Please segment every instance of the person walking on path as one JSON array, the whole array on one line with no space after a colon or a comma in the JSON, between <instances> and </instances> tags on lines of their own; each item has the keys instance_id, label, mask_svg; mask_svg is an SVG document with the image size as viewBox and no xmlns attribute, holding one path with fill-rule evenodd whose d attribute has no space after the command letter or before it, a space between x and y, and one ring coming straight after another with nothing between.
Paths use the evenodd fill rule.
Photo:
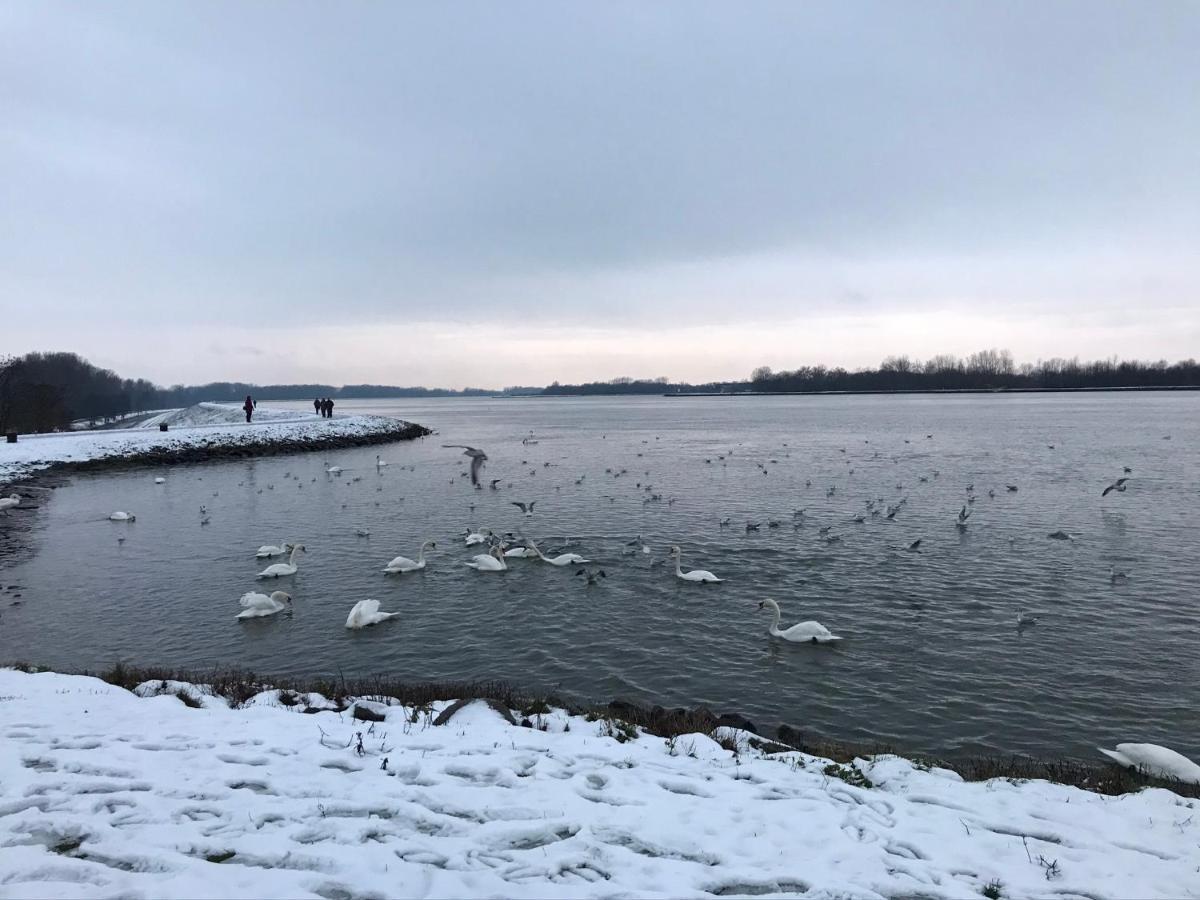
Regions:
<instances>
[{"instance_id":1,"label":"person walking on path","mask_svg":"<svg viewBox=\"0 0 1200 900\"><path fill-rule=\"evenodd\" d=\"M314 411L317 415L321 413L321 406L322 402L319 398L313 401Z\"/></svg>"},{"instance_id":2,"label":"person walking on path","mask_svg":"<svg viewBox=\"0 0 1200 900\"><path fill-rule=\"evenodd\" d=\"M247 423L251 423L253 410L256 408L256 402L252 399L251 395L247 395L244 403L242 407L245 413Z\"/></svg>"}]
</instances>

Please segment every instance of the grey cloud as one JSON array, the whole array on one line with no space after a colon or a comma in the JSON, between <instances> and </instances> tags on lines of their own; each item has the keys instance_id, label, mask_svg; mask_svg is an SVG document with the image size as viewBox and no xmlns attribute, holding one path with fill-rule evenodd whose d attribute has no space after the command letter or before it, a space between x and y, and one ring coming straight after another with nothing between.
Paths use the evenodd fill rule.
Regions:
<instances>
[{"instance_id":1,"label":"grey cloud","mask_svg":"<svg viewBox=\"0 0 1200 900\"><path fill-rule=\"evenodd\" d=\"M552 309L568 323L607 315L592 280L668 267L767 255L836 258L847 273L799 285L787 304L851 301L863 292L852 262L903 257L1044 256L1048 247L1120 242L1141 248L1189 246L1200 236L1200 65L1200 7L1178 3L785 3L739 4L198 4L10 5L0 35L0 170L6 173L0 227L0 291L35 298L42 308L101 317L142 316L172 322L247 315L291 321L478 316L498 301L516 312ZM766 316L782 301L766 292L744 298L746 307ZM724 302L697 291L688 308L719 317Z\"/></svg>"}]
</instances>

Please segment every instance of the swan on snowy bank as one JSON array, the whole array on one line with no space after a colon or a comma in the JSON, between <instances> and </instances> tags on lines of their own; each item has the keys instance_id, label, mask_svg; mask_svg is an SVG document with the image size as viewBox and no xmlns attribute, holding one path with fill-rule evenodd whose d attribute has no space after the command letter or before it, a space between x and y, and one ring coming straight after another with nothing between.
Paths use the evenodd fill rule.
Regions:
<instances>
[{"instance_id":1,"label":"swan on snowy bank","mask_svg":"<svg viewBox=\"0 0 1200 900\"><path fill-rule=\"evenodd\" d=\"M1186 783L1200 784L1200 766L1178 752L1163 746L1147 743L1122 743L1116 745L1115 750L1097 749L1123 767L1132 769L1149 776L1166 779L1175 779Z\"/></svg>"},{"instance_id":2,"label":"swan on snowy bank","mask_svg":"<svg viewBox=\"0 0 1200 900\"><path fill-rule=\"evenodd\" d=\"M780 606L772 599L765 599L758 604L758 609L770 608L773 612L773 619L768 629L770 635L794 642L824 643L841 640L839 636L834 635L823 625L816 621L805 621L781 630L779 626L781 615Z\"/></svg>"}]
</instances>

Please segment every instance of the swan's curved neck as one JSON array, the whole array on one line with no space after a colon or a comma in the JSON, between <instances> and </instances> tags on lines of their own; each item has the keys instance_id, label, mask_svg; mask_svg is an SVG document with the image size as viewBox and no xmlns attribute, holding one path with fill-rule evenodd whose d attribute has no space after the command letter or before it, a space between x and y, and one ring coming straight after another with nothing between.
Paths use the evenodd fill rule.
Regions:
<instances>
[{"instance_id":1,"label":"swan's curved neck","mask_svg":"<svg viewBox=\"0 0 1200 900\"><path fill-rule=\"evenodd\" d=\"M421 544L419 549L418 560L417 559L418 564L424 563L424 553L428 542Z\"/></svg>"},{"instance_id":2,"label":"swan's curved neck","mask_svg":"<svg viewBox=\"0 0 1200 900\"><path fill-rule=\"evenodd\" d=\"M681 564L681 554L675 552L674 556L675 560L675 566L677 575L682 575Z\"/></svg>"},{"instance_id":3,"label":"swan's curved neck","mask_svg":"<svg viewBox=\"0 0 1200 900\"><path fill-rule=\"evenodd\" d=\"M289 565L295 565L296 556L300 549L298 545L293 547L290 553L289 558Z\"/></svg>"},{"instance_id":4,"label":"swan's curved neck","mask_svg":"<svg viewBox=\"0 0 1200 900\"><path fill-rule=\"evenodd\" d=\"M773 601L767 601L767 605L772 609L773 619L770 628L777 631L778 630L781 618L781 612L778 604Z\"/></svg>"}]
</instances>

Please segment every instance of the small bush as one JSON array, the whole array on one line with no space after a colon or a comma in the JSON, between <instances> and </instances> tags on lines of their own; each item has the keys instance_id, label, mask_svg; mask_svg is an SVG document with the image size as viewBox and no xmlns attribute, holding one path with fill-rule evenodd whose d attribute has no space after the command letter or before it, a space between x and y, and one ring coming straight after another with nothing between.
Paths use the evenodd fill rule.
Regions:
<instances>
[{"instance_id":1,"label":"small bush","mask_svg":"<svg viewBox=\"0 0 1200 900\"><path fill-rule=\"evenodd\" d=\"M869 789L873 787L873 783L856 767L852 765L831 763L823 768L823 772L826 776L840 779L853 786Z\"/></svg>"},{"instance_id":2,"label":"small bush","mask_svg":"<svg viewBox=\"0 0 1200 900\"><path fill-rule=\"evenodd\" d=\"M1000 900L1002 893L1003 884L997 879L993 879L983 887L981 892L983 896L989 900Z\"/></svg>"},{"instance_id":3,"label":"small bush","mask_svg":"<svg viewBox=\"0 0 1200 900\"><path fill-rule=\"evenodd\" d=\"M174 692L174 695L187 707L195 709L202 708L203 704L199 700L183 689L181 689Z\"/></svg>"}]
</instances>

